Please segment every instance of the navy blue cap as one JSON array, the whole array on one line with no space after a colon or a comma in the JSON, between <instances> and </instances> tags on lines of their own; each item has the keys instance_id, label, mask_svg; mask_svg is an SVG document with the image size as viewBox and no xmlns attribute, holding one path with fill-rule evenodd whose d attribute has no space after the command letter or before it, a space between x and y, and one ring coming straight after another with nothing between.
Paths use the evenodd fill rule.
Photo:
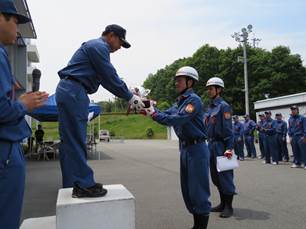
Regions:
<instances>
[{"instance_id":1,"label":"navy blue cap","mask_svg":"<svg viewBox=\"0 0 306 229\"><path fill-rule=\"evenodd\" d=\"M112 24L107 26L106 27L104 32L112 32L119 37L122 42L122 47L127 48L131 47L131 46L128 41L127 43L125 36L126 38L126 30L120 26L116 24Z\"/></svg>"},{"instance_id":2,"label":"navy blue cap","mask_svg":"<svg viewBox=\"0 0 306 229\"><path fill-rule=\"evenodd\" d=\"M12 0L1 0L0 3L0 13L8 14L13 15L17 18L17 24L24 24L31 21L31 19L23 15L18 13L16 9L15 5Z\"/></svg>"}]
</instances>

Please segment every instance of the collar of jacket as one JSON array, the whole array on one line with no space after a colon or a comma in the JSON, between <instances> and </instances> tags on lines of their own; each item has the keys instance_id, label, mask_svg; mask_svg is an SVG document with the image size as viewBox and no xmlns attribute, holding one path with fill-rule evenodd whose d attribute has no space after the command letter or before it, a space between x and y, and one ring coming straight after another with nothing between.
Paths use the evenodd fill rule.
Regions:
<instances>
[{"instance_id":1,"label":"collar of jacket","mask_svg":"<svg viewBox=\"0 0 306 229\"><path fill-rule=\"evenodd\" d=\"M193 89L188 89L185 93L179 96L176 101L179 102L182 100L184 100L190 96L193 92Z\"/></svg>"},{"instance_id":2,"label":"collar of jacket","mask_svg":"<svg viewBox=\"0 0 306 229\"><path fill-rule=\"evenodd\" d=\"M100 37L103 42L104 42L107 47L109 51L110 53L111 51L111 47L110 46L106 41L104 37Z\"/></svg>"},{"instance_id":3,"label":"collar of jacket","mask_svg":"<svg viewBox=\"0 0 306 229\"><path fill-rule=\"evenodd\" d=\"M211 101L210 106L216 106L220 104L223 100L223 98L219 96L220 97L218 97Z\"/></svg>"}]
</instances>

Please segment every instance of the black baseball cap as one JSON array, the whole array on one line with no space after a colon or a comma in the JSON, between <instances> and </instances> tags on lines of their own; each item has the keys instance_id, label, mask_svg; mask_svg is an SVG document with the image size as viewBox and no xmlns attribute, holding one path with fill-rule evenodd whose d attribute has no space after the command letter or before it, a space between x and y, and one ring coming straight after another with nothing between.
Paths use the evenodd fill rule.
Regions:
<instances>
[{"instance_id":1,"label":"black baseball cap","mask_svg":"<svg viewBox=\"0 0 306 229\"><path fill-rule=\"evenodd\" d=\"M280 113L276 113L275 116L282 116L282 114Z\"/></svg>"},{"instance_id":2,"label":"black baseball cap","mask_svg":"<svg viewBox=\"0 0 306 229\"><path fill-rule=\"evenodd\" d=\"M104 33L112 32L119 37L119 38L122 42L122 47L126 48L130 48L131 46L129 42L127 42L125 36L126 38L126 30L122 27L116 24L113 24L106 26Z\"/></svg>"},{"instance_id":3,"label":"black baseball cap","mask_svg":"<svg viewBox=\"0 0 306 229\"><path fill-rule=\"evenodd\" d=\"M266 111L263 113L268 114L272 115L271 114L271 111Z\"/></svg>"},{"instance_id":4,"label":"black baseball cap","mask_svg":"<svg viewBox=\"0 0 306 229\"><path fill-rule=\"evenodd\" d=\"M24 24L31 21L32 20L28 17L18 13L14 3L12 0L1 0L0 3L0 13L8 14L12 15L16 17L18 22L16 23L19 24Z\"/></svg>"}]
</instances>

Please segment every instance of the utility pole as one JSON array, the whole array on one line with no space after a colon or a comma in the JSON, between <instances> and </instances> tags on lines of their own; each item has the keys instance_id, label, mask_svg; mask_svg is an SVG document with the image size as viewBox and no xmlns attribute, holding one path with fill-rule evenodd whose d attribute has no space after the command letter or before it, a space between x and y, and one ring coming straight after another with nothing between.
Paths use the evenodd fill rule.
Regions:
<instances>
[{"instance_id":1,"label":"utility pole","mask_svg":"<svg viewBox=\"0 0 306 229\"><path fill-rule=\"evenodd\" d=\"M244 87L245 95L245 113L248 114L249 114L249 98L248 81L247 62L247 52L246 47L248 43L248 37L249 35L252 31L253 26L252 25L248 25L247 28L243 28L241 29L241 33L237 32L236 32L232 35L231 35L237 42L242 43L243 51L243 58L238 58L238 61L242 59L242 60L244 64L244 79L245 89Z\"/></svg>"}]
</instances>

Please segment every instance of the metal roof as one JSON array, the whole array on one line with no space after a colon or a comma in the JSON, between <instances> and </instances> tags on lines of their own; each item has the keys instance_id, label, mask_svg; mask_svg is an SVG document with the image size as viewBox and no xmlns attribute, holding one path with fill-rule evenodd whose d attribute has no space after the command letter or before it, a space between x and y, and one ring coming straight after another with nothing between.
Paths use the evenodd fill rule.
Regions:
<instances>
[{"instance_id":1,"label":"metal roof","mask_svg":"<svg viewBox=\"0 0 306 229\"><path fill-rule=\"evenodd\" d=\"M267 108L279 107L288 106L294 104L302 104L306 103L306 92L302 92L304 93L299 93L290 95L272 98L261 100L254 102L254 108L255 110L259 110Z\"/></svg>"}]
</instances>

